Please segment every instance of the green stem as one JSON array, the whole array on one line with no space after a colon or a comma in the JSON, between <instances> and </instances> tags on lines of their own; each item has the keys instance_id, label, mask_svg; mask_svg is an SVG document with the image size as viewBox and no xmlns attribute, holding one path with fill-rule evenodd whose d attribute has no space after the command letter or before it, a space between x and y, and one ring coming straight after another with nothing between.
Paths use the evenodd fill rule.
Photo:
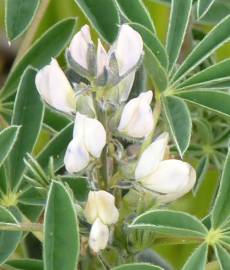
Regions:
<instances>
[{"instance_id":1,"label":"green stem","mask_svg":"<svg viewBox=\"0 0 230 270\"><path fill-rule=\"evenodd\" d=\"M100 110L99 112L98 110L98 117L100 121L103 125L105 129L106 133L106 144L102 152L101 157L101 161L102 165L100 168L100 172L99 187L106 190L108 185L108 151L109 133L107 117L107 115L106 111L104 111Z\"/></svg>"},{"instance_id":2,"label":"green stem","mask_svg":"<svg viewBox=\"0 0 230 270\"><path fill-rule=\"evenodd\" d=\"M19 224L7 223L3 223L1 224L0 225L0 231L23 231L30 232L37 231L42 232L43 228L43 225L39 223L23 223Z\"/></svg>"},{"instance_id":3,"label":"green stem","mask_svg":"<svg viewBox=\"0 0 230 270\"><path fill-rule=\"evenodd\" d=\"M196 237L192 237L180 238L181 237L176 238L164 237L158 237L154 242L154 246L157 245L166 245L164 244L170 245L187 244L193 244L205 242L203 238Z\"/></svg>"},{"instance_id":4,"label":"green stem","mask_svg":"<svg viewBox=\"0 0 230 270\"><path fill-rule=\"evenodd\" d=\"M17 56L14 62L14 66L15 66L25 53L28 49L33 41L38 28L43 17L49 4L50 0L42 0L40 4L37 12L30 27L25 36L25 37L20 45L19 52L18 50Z\"/></svg>"}]
</instances>

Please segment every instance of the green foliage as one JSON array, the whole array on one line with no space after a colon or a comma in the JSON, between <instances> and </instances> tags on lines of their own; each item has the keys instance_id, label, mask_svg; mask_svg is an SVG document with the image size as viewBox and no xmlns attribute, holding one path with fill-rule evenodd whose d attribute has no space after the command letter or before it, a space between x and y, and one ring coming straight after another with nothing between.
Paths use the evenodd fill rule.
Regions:
<instances>
[{"instance_id":1,"label":"green foliage","mask_svg":"<svg viewBox=\"0 0 230 270\"><path fill-rule=\"evenodd\" d=\"M15 250L21 238L22 233L19 231L12 232L10 231L1 231L0 234L0 264L4 263L7 259ZM0 209L0 224L9 223L17 224L18 222L11 212L5 208L1 206Z\"/></svg>"},{"instance_id":2,"label":"green foliage","mask_svg":"<svg viewBox=\"0 0 230 270\"><path fill-rule=\"evenodd\" d=\"M44 270L53 270L58 269L75 270L79 253L79 236L78 227L75 208L71 197L66 188L62 184L54 181L51 185L50 190L48 196L46 208L45 212L44 229L44 248L43 252L44 264Z\"/></svg>"},{"instance_id":3,"label":"green foliage","mask_svg":"<svg viewBox=\"0 0 230 270\"><path fill-rule=\"evenodd\" d=\"M44 109L35 85L35 79L36 71L30 68L25 71L19 84L12 117L12 125L19 125L23 126L18 136L18 139L9 158L10 168L11 188L14 189L19 187L21 180L23 176L23 172L25 167L23 159L26 153L32 152L34 146L37 140L40 131L43 118ZM33 117L30 116L33 115ZM30 131L33 130L33 132Z\"/></svg>"},{"instance_id":4,"label":"green foliage","mask_svg":"<svg viewBox=\"0 0 230 270\"><path fill-rule=\"evenodd\" d=\"M18 38L19 37L27 30L31 23L35 15L37 10L40 3L40 0L18 0L16 5L14 0L7 0L6 3L6 29L7 35L9 40L12 41Z\"/></svg>"},{"instance_id":5,"label":"green foliage","mask_svg":"<svg viewBox=\"0 0 230 270\"><path fill-rule=\"evenodd\" d=\"M4 86L1 92L1 99L6 99L10 96L15 93L16 90L21 77L26 68L30 65L36 68L40 68L49 63L51 58L51 57L55 57L59 55L66 46L73 34L75 27L76 23L76 19L70 18L62 21L56 24L40 37L27 52L12 69ZM49 44L49 46L46 45Z\"/></svg>"},{"instance_id":6,"label":"green foliage","mask_svg":"<svg viewBox=\"0 0 230 270\"><path fill-rule=\"evenodd\" d=\"M169 127L181 157L182 157L188 147L190 142L190 138L192 130L192 122L190 114L186 104L180 99L176 97L170 96L166 96L163 100L163 102L164 110Z\"/></svg>"},{"instance_id":7,"label":"green foliage","mask_svg":"<svg viewBox=\"0 0 230 270\"><path fill-rule=\"evenodd\" d=\"M5 4L5 27L8 40L13 41L24 35L26 53L17 57L0 93L0 264L4 270L92 270L96 269L131 270L209 270L218 264L221 270L228 270L230 263L230 213L230 154L229 149L230 121L230 61L228 47L223 47L230 39L230 5L228 0L78 0L52 1L42 21L36 14L43 17L45 10L40 10L42 0L21 1L7 0ZM106 52L119 34L120 25L126 23L141 35L144 45L143 56L135 67L128 71L128 75L137 70L131 92L127 101L107 103L106 99L112 88L119 98L124 81L116 85L113 79L119 77L119 63L115 56L103 70L100 80L109 81L108 85L98 86L96 78L82 78L72 61L65 71L74 94L79 103L80 95L93 99L88 103L81 104L81 108L91 112L103 124L107 134L107 143L98 159L88 150L96 137L97 130L89 132L92 137L86 144L87 133L83 133L82 138L74 142L80 154L84 156L87 149L90 161L88 166L76 173L68 173L64 163L67 148L75 133L81 134L77 128L74 133L73 115L66 115L48 107L51 96L41 97L48 103L44 106L35 84L35 77L38 71L50 62L51 58L60 56L61 67L65 65L63 52L75 32L77 19L80 27L86 22L97 31L92 33L92 40L96 39L98 33L105 42ZM162 203L157 197L168 193L150 189L135 179L135 171L140 156L151 143L156 135L167 130L171 132L170 141L162 159L182 159L196 167L196 183L193 187L193 194L171 204ZM147 89L153 90L153 106L154 128L145 138L132 138L118 132L119 119L127 102ZM104 224L99 212L100 200L91 205L93 217L91 222L84 211L89 193L96 190L105 190L113 195L119 212L119 221ZM25 242L28 232L32 232L42 246L43 257L38 260L32 259L29 252L25 252ZM106 249L97 253L92 250L89 239L94 228L103 239L109 229L110 234ZM95 56L96 46L89 47L86 61L92 69L98 64ZM38 39L31 38L30 25L35 34L42 33ZM104 226L102 233L95 224L95 219ZM177 175L172 175L169 186L177 182ZM151 177L158 170L157 166L146 178ZM145 254L147 249L153 252L148 256L139 256ZM214 183L218 191L213 192ZM161 14L170 14L167 18ZM217 177L221 170L221 179ZM93 237L93 244L98 244ZM0 58L0 72L2 63ZM102 204L104 208L110 207Z\"/></svg>"},{"instance_id":8,"label":"green foliage","mask_svg":"<svg viewBox=\"0 0 230 270\"><path fill-rule=\"evenodd\" d=\"M96 2L93 0L75 0L76 3L81 9L85 15L96 29L106 41L110 43L114 41L118 33L119 28L118 26L120 22L120 21L117 8L113 0L99 0Z\"/></svg>"}]
</instances>

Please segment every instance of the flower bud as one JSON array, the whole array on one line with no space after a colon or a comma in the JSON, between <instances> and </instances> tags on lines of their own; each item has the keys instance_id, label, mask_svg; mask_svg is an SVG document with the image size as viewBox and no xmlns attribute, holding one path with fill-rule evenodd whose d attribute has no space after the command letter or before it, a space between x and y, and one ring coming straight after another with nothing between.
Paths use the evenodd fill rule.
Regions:
<instances>
[{"instance_id":1,"label":"flower bud","mask_svg":"<svg viewBox=\"0 0 230 270\"><path fill-rule=\"evenodd\" d=\"M64 159L64 163L66 168L68 172L72 173L81 171L87 166L89 162L91 157L99 158L104 147L106 143L106 133L102 124L96 119L90 118L77 112L76 116L73 136L72 140L68 146Z\"/></svg>"},{"instance_id":2,"label":"flower bud","mask_svg":"<svg viewBox=\"0 0 230 270\"><path fill-rule=\"evenodd\" d=\"M121 27L117 40L111 49L108 55L112 55L114 52L118 63L119 71L119 75L122 76L137 66L137 65L141 58L143 51L143 42L141 37L139 33L133 29L127 24L123 24Z\"/></svg>"},{"instance_id":3,"label":"flower bud","mask_svg":"<svg viewBox=\"0 0 230 270\"><path fill-rule=\"evenodd\" d=\"M101 221L98 217L94 222L91 228L89 238L89 245L92 250L96 253L97 253L101 250L105 249L107 245L109 238L109 231L108 226L101 222Z\"/></svg>"},{"instance_id":4,"label":"flower bud","mask_svg":"<svg viewBox=\"0 0 230 270\"><path fill-rule=\"evenodd\" d=\"M185 162L179 160L171 159L167 160L163 160L167 147L168 137L168 133L163 133L144 151L137 165L135 172L135 176L136 180L140 182L142 186L154 192L159 201L166 202L172 201L182 196L191 190L195 183L196 179L196 173L193 167L189 164Z\"/></svg>"},{"instance_id":5,"label":"flower bud","mask_svg":"<svg viewBox=\"0 0 230 270\"><path fill-rule=\"evenodd\" d=\"M118 128L119 131L131 137L138 138L146 137L152 131L154 122L152 111L150 104L153 96L152 91L148 91L148 92L141 93L137 98L134 98L129 101L125 106L123 110L120 122Z\"/></svg>"},{"instance_id":6,"label":"flower bud","mask_svg":"<svg viewBox=\"0 0 230 270\"><path fill-rule=\"evenodd\" d=\"M72 58L73 58L75 62L85 69L88 70L88 50L90 45L93 44L91 38L89 25L84 25L81 29L73 38L70 44L69 50Z\"/></svg>"},{"instance_id":7,"label":"flower bud","mask_svg":"<svg viewBox=\"0 0 230 270\"><path fill-rule=\"evenodd\" d=\"M88 197L87 203L85 209L85 216L87 220L90 224L92 224L99 218L104 224L108 225L115 224L118 220L119 214L118 210L115 205L115 199L113 195L105 191L100 190L102 191L90 191Z\"/></svg>"},{"instance_id":8,"label":"flower bud","mask_svg":"<svg viewBox=\"0 0 230 270\"><path fill-rule=\"evenodd\" d=\"M42 98L51 106L60 111L70 114L75 112L76 103L76 99L75 94L68 80L55 59L52 59L50 64L39 70L36 76L35 81L37 89Z\"/></svg>"}]
</instances>

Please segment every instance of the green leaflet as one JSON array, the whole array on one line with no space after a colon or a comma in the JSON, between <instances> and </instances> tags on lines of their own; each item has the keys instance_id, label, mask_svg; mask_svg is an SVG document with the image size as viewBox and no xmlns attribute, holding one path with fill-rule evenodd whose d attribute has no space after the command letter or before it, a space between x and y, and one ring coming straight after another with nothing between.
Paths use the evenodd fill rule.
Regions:
<instances>
[{"instance_id":1,"label":"green leaflet","mask_svg":"<svg viewBox=\"0 0 230 270\"><path fill-rule=\"evenodd\" d=\"M64 185L59 182L53 181L51 185L45 210L44 229L43 260L44 258L44 270L76 270L80 246L79 239L79 235L77 218L74 204L67 190Z\"/></svg>"},{"instance_id":2,"label":"green leaflet","mask_svg":"<svg viewBox=\"0 0 230 270\"><path fill-rule=\"evenodd\" d=\"M60 178L64 183L69 185L69 186L73 192L75 198L79 201L86 201L90 190L89 184L86 177L67 176L66 176L60 176Z\"/></svg>"},{"instance_id":3,"label":"green leaflet","mask_svg":"<svg viewBox=\"0 0 230 270\"><path fill-rule=\"evenodd\" d=\"M6 158L7 158L11 151L17 139L19 133L20 127L16 126L11 126L5 129L0 132L0 150L1 148L0 155L0 167L4 162Z\"/></svg>"},{"instance_id":4,"label":"green leaflet","mask_svg":"<svg viewBox=\"0 0 230 270\"><path fill-rule=\"evenodd\" d=\"M66 150L68 145L72 139L73 133L73 123L71 123L68 125L58 133L57 134L46 146L39 154L37 158L38 163L45 169L48 167L48 163L51 156L53 157L54 161L54 168L56 172L59 169L63 166L63 161Z\"/></svg>"},{"instance_id":5,"label":"green leaflet","mask_svg":"<svg viewBox=\"0 0 230 270\"><path fill-rule=\"evenodd\" d=\"M214 1L207 13L206 13L204 17L202 17L199 21L199 23L206 24L215 24L217 23L225 17L229 15L230 11L230 3L226 1L224 2L222 2Z\"/></svg>"},{"instance_id":6,"label":"green leaflet","mask_svg":"<svg viewBox=\"0 0 230 270\"><path fill-rule=\"evenodd\" d=\"M43 118L44 108L37 90L35 84L35 80L36 72L33 68L28 68L24 73L21 80L19 84L12 117L12 121L11 121L13 125L21 125L22 127L18 136L18 139L14 146L13 150L9 157L10 173L11 187L16 189L19 187L23 174L25 167L24 161L23 160L26 154L27 153L31 153L39 135Z\"/></svg>"},{"instance_id":7,"label":"green leaflet","mask_svg":"<svg viewBox=\"0 0 230 270\"><path fill-rule=\"evenodd\" d=\"M40 3L40 0L17 0L17 3L15 3L15 0L7 0L6 3L6 17L5 21L6 31L8 38L10 41L14 40L23 34L28 28L32 22L37 10Z\"/></svg>"},{"instance_id":8,"label":"green leaflet","mask_svg":"<svg viewBox=\"0 0 230 270\"><path fill-rule=\"evenodd\" d=\"M220 245L216 245L215 248L215 253L221 268L221 270L225 270L229 269L230 263L230 255L227 250Z\"/></svg>"},{"instance_id":9,"label":"green leaflet","mask_svg":"<svg viewBox=\"0 0 230 270\"><path fill-rule=\"evenodd\" d=\"M116 0L121 11L128 19L129 20L134 23L137 23L145 27L150 30L150 31L155 32L155 27L150 15L148 11L141 0L129 1L131 0Z\"/></svg>"},{"instance_id":10,"label":"green leaflet","mask_svg":"<svg viewBox=\"0 0 230 270\"><path fill-rule=\"evenodd\" d=\"M197 16L199 20L206 15L209 10L213 4L215 0L198 0L197 5Z\"/></svg>"},{"instance_id":11,"label":"green leaflet","mask_svg":"<svg viewBox=\"0 0 230 270\"><path fill-rule=\"evenodd\" d=\"M163 106L166 117L169 127L169 128L174 139L176 145L181 157L183 156L189 145L192 131L192 122L190 114L188 109L187 106L184 101L176 97L171 96L167 96L162 98Z\"/></svg>"},{"instance_id":12,"label":"green leaflet","mask_svg":"<svg viewBox=\"0 0 230 270\"><path fill-rule=\"evenodd\" d=\"M211 90L201 89L195 89L193 90L189 90L178 92L175 95L187 101L203 107L210 110L220 113L227 116L230 116L230 105L229 107L230 101L230 94L224 92Z\"/></svg>"},{"instance_id":13,"label":"green leaflet","mask_svg":"<svg viewBox=\"0 0 230 270\"><path fill-rule=\"evenodd\" d=\"M27 259L16 259L14 260L10 260L5 263L5 264L13 267L17 269L18 270L43 270L43 262L41 260Z\"/></svg>"},{"instance_id":14,"label":"green leaflet","mask_svg":"<svg viewBox=\"0 0 230 270\"><path fill-rule=\"evenodd\" d=\"M145 263L134 263L132 264L126 264L112 268L112 270L162 270L162 268Z\"/></svg>"},{"instance_id":15,"label":"green leaflet","mask_svg":"<svg viewBox=\"0 0 230 270\"><path fill-rule=\"evenodd\" d=\"M0 231L0 264L2 264L15 250L20 240L22 233L19 231ZM0 206L0 223L12 223L16 224L18 223L14 216L13 216L9 210Z\"/></svg>"},{"instance_id":16,"label":"green leaflet","mask_svg":"<svg viewBox=\"0 0 230 270\"><path fill-rule=\"evenodd\" d=\"M145 51L144 60L144 64L150 77L157 89L161 92L162 92L167 89L168 81L167 75L164 68L162 66L157 58L152 52L148 46L144 45Z\"/></svg>"},{"instance_id":17,"label":"green leaflet","mask_svg":"<svg viewBox=\"0 0 230 270\"><path fill-rule=\"evenodd\" d=\"M194 236L199 237L203 237L207 234L207 230L200 220L186 213L177 211L161 210L152 210L154 211L149 211L137 217L129 227L132 229L151 229L155 232L162 234L170 235L174 237L176 236L185 237L192 237Z\"/></svg>"},{"instance_id":18,"label":"green leaflet","mask_svg":"<svg viewBox=\"0 0 230 270\"><path fill-rule=\"evenodd\" d=\"M51 57L55 57L59 55L66 46L73 34L76 24L76 20L73 18L69 18L59 22L52 27L41 36L32 46L17 64L12 69L2 90L1 89L0 98L3 100L7 99L10 96L14 94L16 90L22 74L29 65L31 65L36 68L41 68L45 65L49 63L51 59ZM46 45L49 44L49 46Z\"/></svg>"},{"instance_id":19,"label":"green leaflet","mask_svg":"<svg viewBox=\"0 0 230 270\"><path fill-rule=\"evenodd\" d=\"M82 11L95 28L107 42L111 43L115 40L118 33L120 21L117 8L113 0L75 0L76 4L80 7Z\"/></svg>"},{"instance_id":20,"label":"green leaflet","mask_svg":"<svg viewBox=\"0 0 230 270\"><path fill-rule=\"evenodd\" d=\"M215 201L212 212L212 224L214 228L217 228L223 224L229 217L230 199L229 195L230 189L230 180L229 182L230 176L230 151L229 151L225 162L221 178L220 185Z\"/></svg>"},{"instance_id":21,"label":"green leaflet","mask_svg":"<svg viewBox=\"0 0 230 270\"><path fill-rule=\"evenodd\" d=\"M189 258L183 267L182 270L205 270L206 262L207 261L208 247L206 243L205 243L201 245L193 252L193 253Z\"/></svg>"},{"instance_id":22,"label":"green leaflet","mask_svg":"<svg viewBox=\"0 0 230 270\"><path fill-rule=\"evenodd\" d=\"M205 85L208 81L210 85L210 83L215 83L220 82L223 80L229 79L230 81L230 59L226 59L222 61L209 67L194 75L178 85L177 88L191 87L196 86L200 84Z\"/></svg>"},{"instance_id":23,"label":"green leaflet","mask_svg":"<svg viewBox=\"0 0 230 270\"><path fill-rule=\"evenodd\" d=\"M202 62L208 57L217 49L226 42L230 39L230 26L229 28L230 20L230 15L226 17L209 32L206 36L194 49L189 55L180 67L176 72L172 79L174 81L181 79L189 72Z\"/></svg>"},{"instance_id":24,"label":"green leaflet","mask_svg":"<svg viewBox=\"0 0 230 270\"><path fill-rule=\"evenodd\" d=\"M198 164L196 170L197 174L197 178L196 183L193 189L193 194L195 194L195 196L198 191L199 191L200 187L203 182L205 176L209 167L209 157L207 156L203 156L198 162Z\"/></svg>"},{"instance_id":25,"label":"green leaflet","mask_svg":"<svg viewBox=\"0 0 230 270\"><path fill-rule=\"evenodd\" d=\"M180 52L186 31L190 17L190 15L192 7L192 0L173 0L172 2L170 19L169 23L169 27L167 36L166 47L169 58L169 71L171 70L176 62Z\"/></svg>"}]
</instances>

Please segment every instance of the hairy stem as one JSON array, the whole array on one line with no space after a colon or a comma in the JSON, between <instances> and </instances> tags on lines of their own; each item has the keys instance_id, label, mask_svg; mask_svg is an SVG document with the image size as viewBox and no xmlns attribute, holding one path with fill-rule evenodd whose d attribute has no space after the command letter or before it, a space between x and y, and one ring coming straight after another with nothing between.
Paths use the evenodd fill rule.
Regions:
<instances>
[{"instance_id":1,"label":"hairy stem","mask_svg":"<svg viewBox=\"0 0 230 270\"><path fill-rule=\"evenodd\" d=\"M30 232L37 231L41 232L43 229L43 225L39 223L23 223L19 224L9 223L3 223L1 224L0 225L0 231L23 231Z\"/></svg>"}]
</instances>

